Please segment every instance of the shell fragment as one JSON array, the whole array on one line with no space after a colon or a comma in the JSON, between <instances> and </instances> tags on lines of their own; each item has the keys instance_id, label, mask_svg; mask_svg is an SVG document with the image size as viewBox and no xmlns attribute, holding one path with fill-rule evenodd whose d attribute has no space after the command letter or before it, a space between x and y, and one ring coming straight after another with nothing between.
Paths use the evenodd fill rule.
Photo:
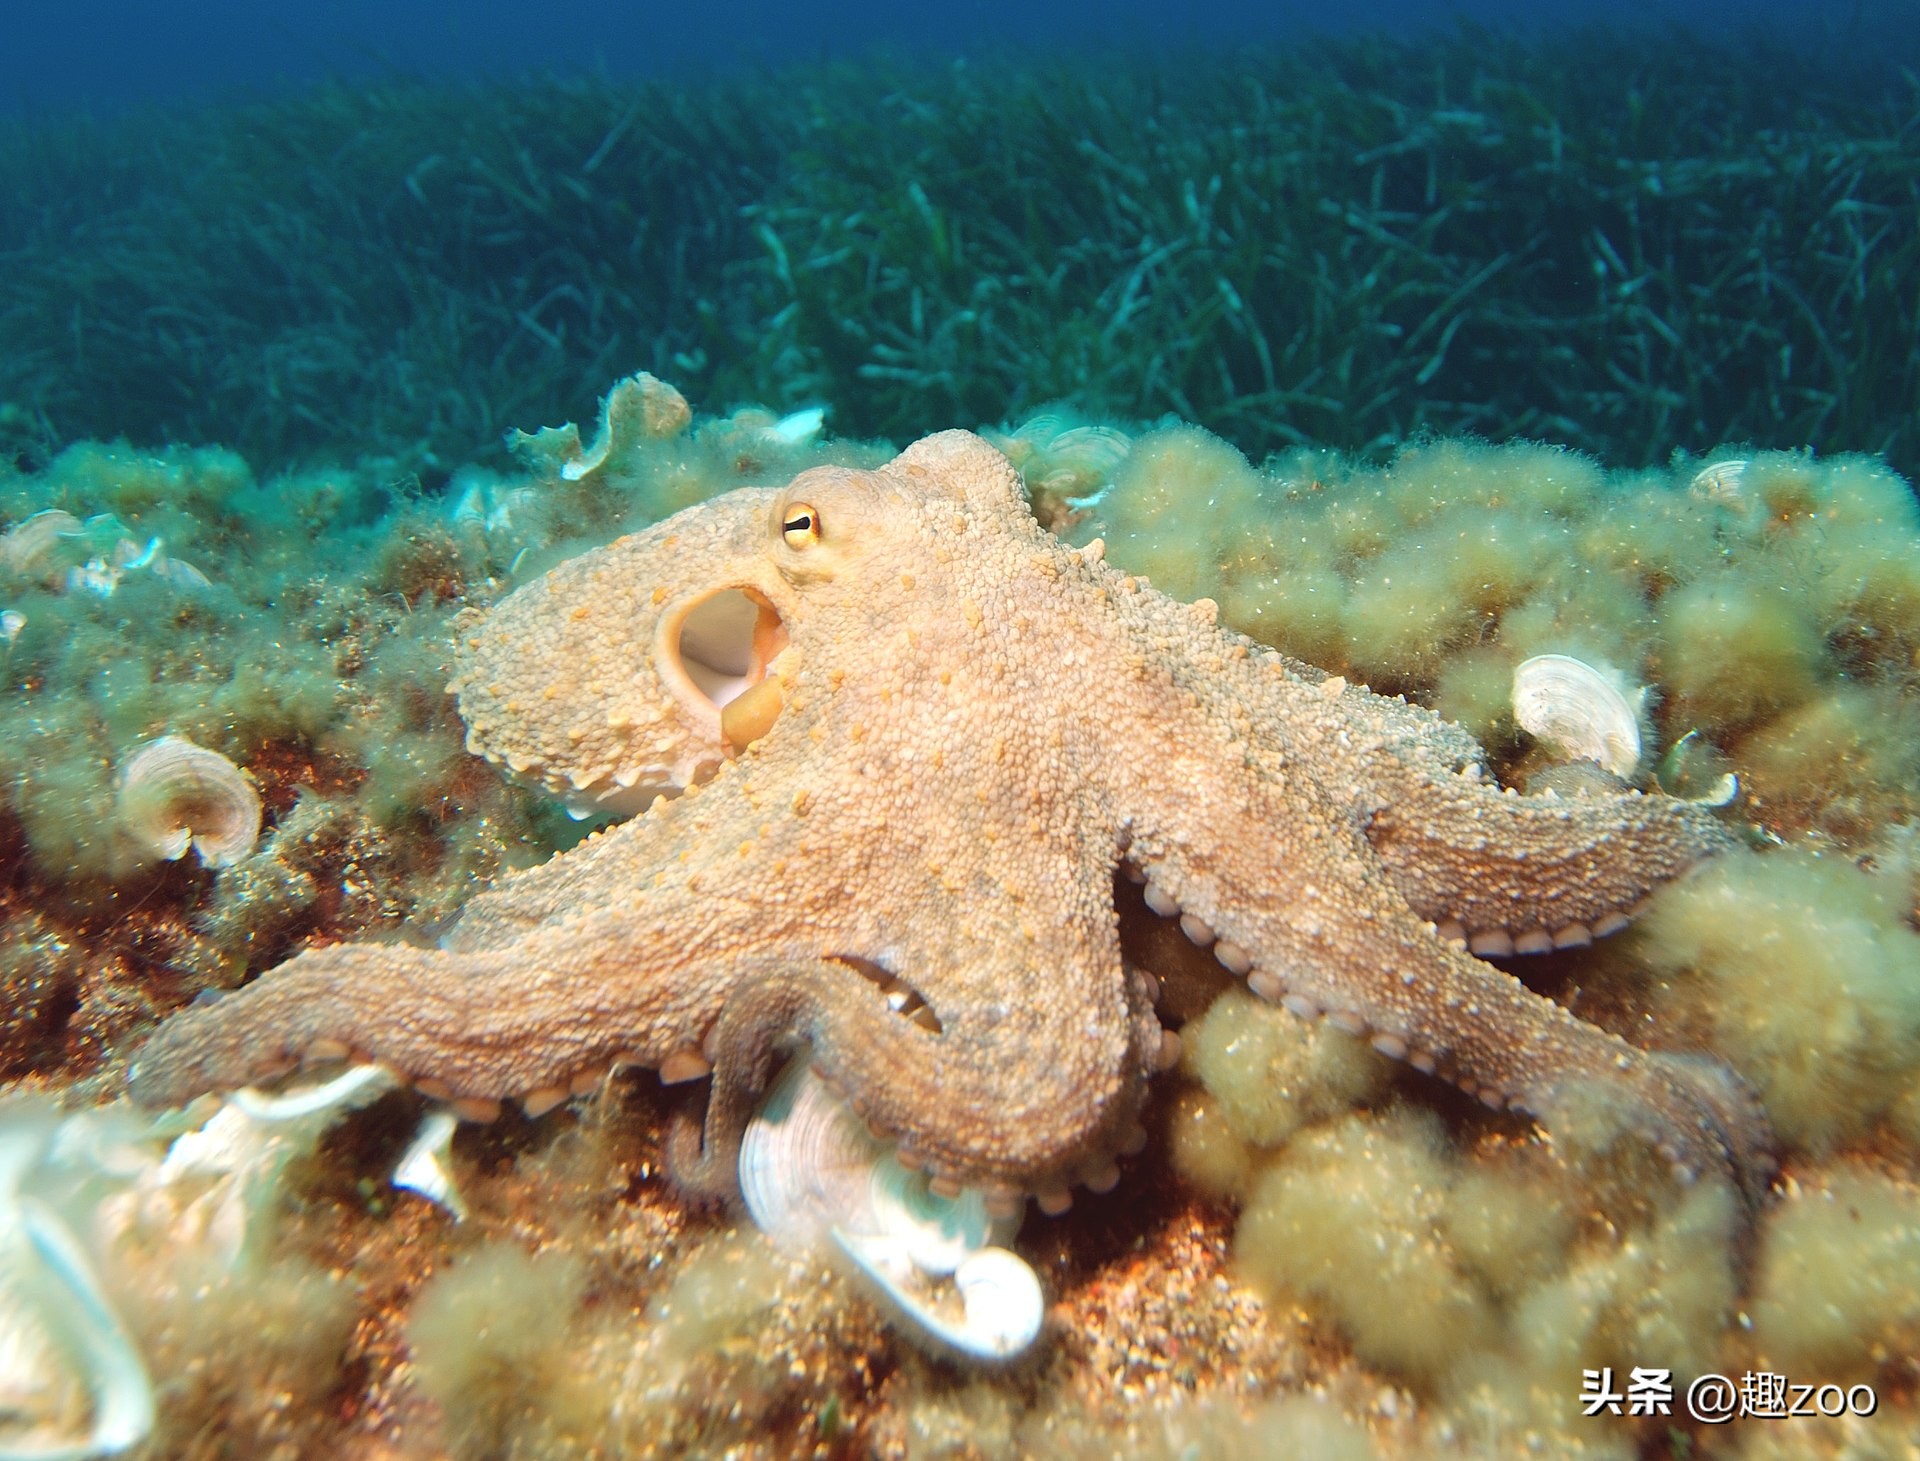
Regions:
<instances>
[{"instance_id":1,"label":"shell fragment","mask_svg":"<svg viewBox=\"0 0 1920 1461\"><path fill-rule=\"evenodd\" d=\"M989 1216L983 1194L967 1188L950 1200L931 1191L924 1173L910 1170L799 1060L773 1086L742 1140L738 1171L744 1200L756 1224L783 1249L803 1250L831 1242L919 1337L960 1356L985 1361L1010 1360L1029 1348L1040 1331L1046 1303L1037 1277L1024 1260L1003 1246L1016 1222Z\"/></svg>"}]
</instances>

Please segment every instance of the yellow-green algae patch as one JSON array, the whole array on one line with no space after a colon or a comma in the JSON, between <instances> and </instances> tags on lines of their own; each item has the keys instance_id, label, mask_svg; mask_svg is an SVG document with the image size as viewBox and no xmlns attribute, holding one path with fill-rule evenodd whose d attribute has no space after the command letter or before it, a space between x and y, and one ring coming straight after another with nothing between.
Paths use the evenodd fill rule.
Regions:
<instances>
[{"instance_id":1,"label":"yellow-green algae patch","mask_svg":"<svg viewBox=\"0 0 1920 1461\"><path fill-rule=\"evenodd\" d=\"M415 1298L407 1328L415 1385L439 1407L447 1442L456 1455L486 1454L506 1435L540 1431L556 1417L592 1408L573 1354L572 1333L588 1280L581 1257L561 1250L529 1254L510 1241L482 1245L431 1277Z\"/></svg>"},{"instance_id":2,"label":"yellow-green algae patch","mask_svg":"<svg viewBox=\"0 0 1920 1461\"><path fill-rule=\"evenodd\" d=\"M1751 767L1749 808L1790 834L1816 830L1856 842L1915 814L1920 726L1910 688L1920 670L1920 511L1907 484L1877 460L1774 452L1676 463L1670 470L1609 474L1579 455L1546 447L1438 441L1407 447L1386 467L1368 467L1322 452L1283 453L1256 468L1226 443L1188 426L1146 431L1063 525L1076 542L1103 536L1112 561L1183 597L1214 597L1226 623L1333 672L1433 702L1502 749L1515 734L1503 700L1508 675L1522 659L1549 652L1605 661L1634 683L1648 685L1657 754L1688 737Z\"/></svg>"},{"instance_id":3,"label":"yellow-green algae patch","mask_svg":"<svg viewBox=\"0 0 1920 1461\"><path fill-rule=\"evenodd\" d=\"M1437 1119L1402 1108L1378 1118L1350 1115L1295 1140L1262 1176L1249 1196L1235 1239L1241 1269L1266 1289L1311 1299L1340 1327L1364 1362L1431 1383L1462 1353L1487 1349L1498 1337L1498 1315L1453 1253L1444 1218L1455 1170Z\"/></svg>"},{"instance_id":4,"label":"yellow-green algae patch","mask_svg":"<svg viewBox=\"0 0 1920 1461\"><path fill-rule=\"evenodd\" d=\"M1920 1190L1912 1181L1845 1164L1837 1164L1813 1182L1791 1184L1769 1226L1758 1269L1753 1313L1755 1347L1771 1366L1812 1378L1850 1380L1877 1375L1890 1363L1920 1353L1920 1242Z\"/></svg>"},{"instance_id":5,"label":"yellow-green algae patch","mask_svg":"<svg viewBox=\"0 0 1920 1461\"><path fill-rule=\"evenodd\" d=\"M1261 1150L1280 1146L1302 1126L1345 1111L1381 1092L1391 1065L1359 1039L1322 1022L1307 1022L1236 987L1219 996L1206 1013L1183 1029L1183 1067L1200 1085L1176 1098L1169 1128L1174 1163L1182 1175L1213 1196L1240 1196L1259 1165Z\"/></svg>"},{"instance_id":6,"label":"yellow-green algae patch","mask_svg":"<svg viewBox=\"0 0 1920 1461\"><path fill-rule=\"evenodd\" d=\"M1662 895L1633 935L1632 952L1662 977L1654 992L1653 1017L1665 1027L1691 1033L1726 1059L1758 1089L1781 1143L1819 1157L1863 1137L1920 1078L1920 935L1912 925L1911 886L1900 857L1869 872L1844 856L1793 849L1765 854L1738 851L1717 859Z\"/></svg>"},{"instance_id":7,"label":"yellow-green algae patch","mask_svg":"<svg viewBox=\"0 0 1920 1461\"><path fill-rule=\"evenodd\" d=\"M1345 1110L1377 1094L1390 1074L1390 1064L1361 1040L1322 1022L1308 1022L1236 988L1219 997L1204 1016L1188 1025L1183 1038L1188 1067L1218 1100L1222 1117L1238 1138L1259 1147L1278 1147L1301 1126Z\"/></svg>"}]
</instances>

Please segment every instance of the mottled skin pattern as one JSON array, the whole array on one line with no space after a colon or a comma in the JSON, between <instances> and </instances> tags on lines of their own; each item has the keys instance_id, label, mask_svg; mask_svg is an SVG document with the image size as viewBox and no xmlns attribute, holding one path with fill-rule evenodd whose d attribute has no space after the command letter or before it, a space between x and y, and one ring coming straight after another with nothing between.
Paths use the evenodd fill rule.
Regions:
<instances>
[{"instance_id":1,"label":"mottled skin pattern","mask_svg":"<svg viewBox=\"0 0 1920 1461\"><path fill-rule=\"evenodd\" d=\"M921 441L880 471L816 468L780 490L740 490L561 566L466 630L453 683L476 750L575 799L638 797L693 779L696 787L475 899L442 949L363 944L309 951L220 1003L177 1015L139 1055L131 1084L151 1104L254 1080L303 1058L371 1056L480 1116L506 1096L541 1111L622 1060L713 1083L697 1178L720 1182L777 1051L796 1040L878 1129L942 1178L1060 1202L1074 1180L1105 1186L1166 1048L1149 979L1123 964L1112 897L1116 867L1147 880L1147 898L1265 996L1369 1034L1377 1046L1548 1124L1576 1090L1604 1090L1683 1171L1728 1173L1752 1192L1764 1167L1765 1123L1717 1066L1644 1053L1584 1022L1469 953L1454 932L1496 949L1607 933L1646 892L1728 841L1707 810L1658 796L1519 797L1484 782L1473 740L1425 711L1331 680L1217 626L1212 604L1180 605L1037 527L1011 466L979 438L953 431ZM730 723L682 671L681 628L692 605L732 587L762 604L744 725ZM926 1000L938 1030L889 1008L889 975Z\"/></svg>"}]
</instances>

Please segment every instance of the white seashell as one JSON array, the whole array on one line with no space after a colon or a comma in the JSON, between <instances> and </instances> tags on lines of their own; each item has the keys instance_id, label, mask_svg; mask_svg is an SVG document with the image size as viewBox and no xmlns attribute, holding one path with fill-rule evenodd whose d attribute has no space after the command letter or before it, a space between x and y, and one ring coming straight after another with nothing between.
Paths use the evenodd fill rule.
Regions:
<instances>
[{"instance_id":1,"label":"white seashell","mask_svg":"<svg viewBox=\"0 0 1920 1461\"><path fill-rule=\"evenodd\" d=\"M1090 482L1104 482L1130 453L1133 439L1115 428L1103 426L1078 426L1058 433L1044 448L1053 470L1068 470Z\"/></svg>"},{"instance_id":2,"label":"white seashell","mask_svg":"<svg viewBox=\"0 0 1920 1461\"><path fill-rule=\"evenodd\" d=\"M197 568L181 559L162 556L149 566L156 576L178 588L193 591L207 590L212 587L211 580Z\"/></svg>"},{"instance_id":3,"label":"white seashell","mask_svg":"<svg viewBox=\"0 0 1920 1461\"><path fill-rule=\"evenodd\" d=\"M42 1166L59 1131L54 1118L16 1109L0 1115L0 1457L80 1458L117 1453L140 1443L151 1431L155 1416L153 1389L138 1351L101 1289L87 1254L50 1207L21 1189Z\"/></svg>"},{"instance_id":4,"label":"white seashell","mask_svg":"<svg viewBox=\"0 0 1920 1461\"><path fill-rule=\"evenodd\" d=\"M509 487L504 480L482 469L468 467L456 472L448 489L460 488L459 495L447 514L455 527L465 532L475 532L483 535L505 531L512 527L516 516L531 507L537 498L536 492L530 487Z\"/></svg>"},{"instance_id":5,"label":"white seashell","mask_svg":"<svg viewBox=\"0 0 1920 1461\"><path fill-rule=\"evenodd\" d=\"M578 481L601 469L618 449L632 444L636 437L663 439L678 435L691 421L691 409L682 394L671 385L644 371L618 381L602 400L594 441L583 450L578 447L578 432L574 432L574 459L564 462L559 473L567 481Z\"/></svg>"},{"instance_id":6,"label":"white seashell","mask_svg":"<svg viewBox=\"0 0 1920 1461\"><path fill-rule=\"evenodd\" d=\"M0 1461L76 1461L123 1452L145 1441L155 1423L155 1394L141 1356L97 1278L92 1258L133 1251L162 1258L171 1249L207 1248L245 1283L255 1273L273 1213L284 1199L281 1174L346 1113L397 1084L390 1071L361 1065L327 1082L273 1094L250 1090L148 1119L114 1107L63 1114L31 1097L0 1100ZM213 1108L210 1118L192 1127L203 1104ZM173 1135L163 1157L156 1144Z\"/></svg>"},{"instance_id":7,"label":"white seashell","mask_svg":"<svg viewBox=\"0 0 1920 1461\"><path fill-rule=\"evenodd\" d=\"M851 1215L836 1224L836 1235L844 1242L858 1241L867 1255L893 1255L928 1275L953 1275L969 1258L999 1236L979 1191L967 1189L951 1200L932 1193L924 1173L910 1170L894 1158L890 1149L868 1137L877 1152L868 1172L867 1205L858 1220ZM852 1112L828 1093L827 1097L852 1117Z\"/></svg>"},{"instance_id":8,"label":"white seashell","mask_svg":"<svg viewBox=\"0 0 1920 1461\"><path fill-rule=\"evenodd\" d=\"M205 866L217 868L231 865L253 850L261 823L261 800L244 773L227 758L181 737L167 736L146 744L127 761L120 775L119 808L122 825L141 849L153 856L177 861L192 846Z\"/></svg>"},{"instance_id":9,"label":"white seashell","mask_svg":"<svg viewBox=\"0 0 1920 1461\"><path fill-rule=\"evenodd\" d=\"M743 1196L755 1223L785 1250L805 1250L831 1241L922 1336L962 1355L980 1359L1008 1359L1029 1347L1038 1334L1045 1308L1038 1280L1026 1262L998 1245L1011 1236L1014 1221L989 1217L982 1193L967 1189L949 1201L931 1192L924 1174L907 1170L854 1112L813 1076L805 1061L796 1061L772 1087L742 1139L738 1168Z\"/></svg>"},{"instance_id":10,"label":"white seashell","mask_svg":"<svg viewBox=\"0 0 1920 1461\"><path fill-rule=\"evenodd\" d=\"M1031 450L1045 450L1054 439L1070 429L1063 416L1056 412L1044 411L1035 414L1012 428L1008 434L1011 440L1025 444Z\"/></svg>"},{"instance_id":11,"label":"white seashell","mask_svg":"<svg viewBox=\"0 0 1920 1461\"><path fill-rule=\"evenodd\" d=\"M457 485L465 480L464 488L449 511L450 520L457 527L484 528L488 508L487 504L488 490L480 481L463 478L462 473L456 473L452 485Z\"/></svg>"},{"instance_id":12,"label":"white seashell","mask_svg":"<svg viewBox=\"0 0 1920 1461\"><path fill-rule=\"evenodd\" d=\"M795 1062L774 1084L743 1136L738 1171L744 1200L757 1225L786 1251L804 1251L820 1244L834 1227L859 1237L888 1241L933 1272L951 1272L963 1255L992 1241L997 1231L978 1192L965 1192L951 1201L930 1193L923 1175L911 1172L892 1158L890 1148L873 1137L862 1120L800 1062Z\"/></svg>"},{"instance_id":13,"label":"white seashell","mask_svg":"<svg viewBox=\"0 0 1920 1461\"><path fill-rule=\"evenodd\" d=\"M1691 494L1697 498L1714 501L1730 506L1741 506L1747 501L1742 478L1750 462L1746 459L1724 459L1701 468L1692 479L1689 488Z\"/></svg>"},{"instance_id":14,"label":"white seashell","mask_svg":"<svg viewBox=\"0 0 1920 1461\"><path fill-rule=\"evenodd\" d=\"M369 1104L398 1084L391 1072L375 1064L354 1066L325 1082L305 1084L274 1094L247 1087L233 1092L201 1127L177 1136L144 1186L161 1193L184 1183L193 1196L179 1201L175 1230L211 1243L231 1264L262 1248L271 1229L270 1215L279 1199L281 1175L290 1162L313 1151L326 1132L353 1110Z\"/></svg>"},{"instance_id":15,"label":"white seashell","mask_svg":"<svg viewBox=\"0 0 1920 1461\"><path fill-rule=\"evenodd\" d=\"M298 1085L272 1094L252 1087L237 1088L226 1099L253 1123L271 1126L298 1122L317 1116L325 1118L318 1130L332 1125L347 1112L369 1103L399 1085L396 1077L382 1065L368 1063L355 1065L323 1082Z\"/></svg>"},{"instance_id":16,"label":"white seashell","mask_svg":"<svg viewBox=\"0 0 1920 1461\"><path fill-rule=\"evenodd\" d=\"M823 427L826 412L824 407L813 407L789 413L767 428L768 435L787 445L804 445L818 436Z\"/></svg>"},{"instance_id":17,"label":"white seashell","mask_svg":"<svg viewBox=\"0 0 1920 1461\"><path fill-rule=\"evenodd\" d=\"M951 1273L951 1295L922 1292L929 1287L901 1274L871 1250L870 1241L852 1238L835 1230L834 1239L857 1267L919 1331L945 1348L966 1357L983 1360L1012 1360L1031 1346L1040 1331L1045 1311L1045 1295L1031 1266L1009 1249L991 1245L968 1254Z\"/></svg>"},{"instance_id":18,"label":"white seashell","mask_svg":"<svg viewBox=\"0 0 1920 1461\"><path fill-rule=\"evenodd\" d=\"M425 1116L390 1179L393 1185L414 1191L444 1208L459 1222L466 1218L468 1210L454 1180L449 1160L451 1139L458 1123L453 1113L445 1109L436 1109Z\"/></svg>"},{"instance_id":19,"label":"white seashell","mask_svg":"<svg viewBox=\"0 0 1920 1461\"><path fill-rule=\"evenodd\" d=\"M61 539L77 537L84 533L83 523L71 513L58 509L50 509L30 515L0 537L0 567L22 575L40 570L47 555Z\"/></svg>"},{"instance_id":20,"label":"white seashell","mask_svg":"<svg viewBox=\"0 0 1920 1461\"><path fill-rule=\"evenodd\" d=\"M111 566L99 557L93 557L83 565L69 568L64 581L64 591L68 593L89 593L102 598L111 597L116 591L122 574L120 568Z\"/></svg>"},{"instance_id":21,"label":"white seashell","mask_svg":"<svg viewBox=\"0 0 1920 1461\"><path fill-rule=\"evenodd\" d=\"M78 1459L121 1452L141 1442L150 1433L155 1419L154 1392L140 1356L124 1326L103 1293L84 1250L49 1209L31 1197L0 1202L0 1456Z\"/></svg>"},{"instance_id":22,"label":"white seashell","mask_svg":"<svg viewBox=\"0 0 1920 1461\"><path fill-rule=\"evenodd\" d=\"M1030 1345L1038 1333L1044 1318L1045 1296L1033 1268L1012 1251L1001 1247L987 1247L973 1254L960 1264L952 1278L964 1301L967 1334L975 1344L985 1343L996 1357L1012 1358Z\"/></svg>"},{"instance_id":23,"label":"white seashell","mask_svg":"<svg viewBox=\"0 0 1920 1461\"><path fill-rule=\"evenodd\" d=\"M1109 488L1115 472L1131 451L1131 438L1111 427L1081 426L1060 431L1024 465L1023 473L1031 490L1081 509L1097 503Z\"/></svg>"},{"instance_id":24,"label":"white seashell","mask_svg":"<svg viewBox=\"0 0 1920 1461\"><path fill-rule=\"evenodd\" d=\"M1631 698L1620 688L1621 677L1609 667L1592 665L1567 655L1551 654L1530 657L1514 669L1511 689L1513 712L1519 726L1569 760L1591 760L1622 779L1630 779L1639 765L1642 749L1638 710L1645 689L1636 690Z\"/></svg>"}]
</instances>

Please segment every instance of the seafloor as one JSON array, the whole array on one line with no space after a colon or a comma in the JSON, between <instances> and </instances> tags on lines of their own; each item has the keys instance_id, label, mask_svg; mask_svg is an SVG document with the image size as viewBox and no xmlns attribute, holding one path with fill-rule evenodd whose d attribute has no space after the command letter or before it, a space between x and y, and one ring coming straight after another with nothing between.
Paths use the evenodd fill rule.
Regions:
<instances>
[{"instance_id":1,"label":"seafloor","mask_svg":"<svg viewBox=\"0 0 1920 1461\"><path fill-rule=\"evenodd\" d=\"M5 165L23 207L0 220L0 1453L183 1457L1920 1456L1920 503L1916 502L1915 92L1853 85L1809 60L1597 44L1537 52L1466 36L1204 64L817 68L735 86L346 87L167 124L10 133ZM831 1265L782 1258L736 1213L688 1204L664 1174L663 1132L701 1093L628 1070L547 1115L458 1128L441 1202L389 1180L434 1104L408 1090L266 1137L210 1102L154 1120L120 1100L127 1060L158 1021L326 941L435 937L478 886L573 844L586 827L468 753L447 684L451 625L574 554L734 486L777 483L818 462L877 463L922 430L978 424L1020 467L1042 522L1287 653L1460 719L1520 787L1567 752L1515 723L1514 668L1550 653L1599 667L1644 741L1630 780L1725 805L1745 844L1660 894L1627 933L1511 966L1535 988L1641 1045L1713 1052L1754 1084L1779 1140L1775 1192L1749 1233L1731 1197L1593 1132L1544 1133L1249 997L1118 884L1128 951L1161 976L1185 1044L1116 1191L1019 1231L1051 1304L1034 1353L1001 1369L931 1357ZM1699 1425L1683 1416L1581 1416L1582 1370L1643 1367L1873 1389L1875 1414ZM616 431L590 471L554 435L490 443L571 415L640 364L684 387L695 412ZM235 796L263 804L258 841L165 857L152 824ZM231 764L172 755L178 782L131 777L137 752L172 736Z\"/></svg>"},{"instance_id":2,"label":"seafloor","mask_svg":"<svg viewBox=\"0 0 1920 1461\"><path fill-rule=\"evenodd\" d=\"M1000 1371L928 1357L827 1265L781 1259L735 1214L689 1207L662 1173L662 1124L690 1098L635 1070L547 1116L460 1128L449 1159L464 1218L388 1181L426 1104L396 1092L266 1156L161 1164L168 1141L208 1112L149 1124L114 1102L128 1054L158 1017L207 991L233 987L314 941L432 934L472 888L579 835L564 814L468 755L443 685L450 620L590 543L737 484L779 482L807 464L883 457L751 409L616 435L605 464L570 481L544 436L513 474L464 473L450 494L368 517L363 473L295 472L261 483L229 452L79 446L0 485L9 594L4 942L7 1147L28 1152L11 1200L66 1224L154 1383L153 1455L1198 1455L1255 1444L1312 1455L1902 1455L1915 1444L1913 1344L1920 1329L1920 940L1912 820L1920 742L1920 509L1906 484L1875 460L1760 452L1615 475L1562 450L1431 441L1376 469L1305 451L1254 466L1191 426L1124 427L1045 413L993 433L1024 471L1041 516L1184 596L1212 595L1226 621L1350 677L1432 701L1485 738L1504 776L1522 782L1553 753L1515 728L1508 681L1521 658L1559 652L1610 667L1639 706L1650 751L1636 775L1699 796L1741 787L1725 814L1751 843L1663 892L1630 933L1518 968L1539 989L1645 1044L1717 1052L1763 1094L1781 1144L1778 1186L1750 1245L1726 1191L1681 1187L1631 1152L1555 1150L1540 1133L1247 996L1122 891L1126 938L1187 1020L1184 1065L1157 1093L1150 1142L1110 1198L1084 1196L1067 1218L1028 1217L1017 1244L1042 1274L1052 1306L1036 1353ZM134 749L164 734L188 738L243 767L267 809L260 842L218 869L155 855L119 778ZM1581 1370L1642 1366L1873 1386L1877 1415L1697 1427L1679 1419L1579 1416ZM56 1327L19 1350L5 1424L79 1425L104 1402L86 1368L105 1361Z\"/></svg>"}]
</instances>

